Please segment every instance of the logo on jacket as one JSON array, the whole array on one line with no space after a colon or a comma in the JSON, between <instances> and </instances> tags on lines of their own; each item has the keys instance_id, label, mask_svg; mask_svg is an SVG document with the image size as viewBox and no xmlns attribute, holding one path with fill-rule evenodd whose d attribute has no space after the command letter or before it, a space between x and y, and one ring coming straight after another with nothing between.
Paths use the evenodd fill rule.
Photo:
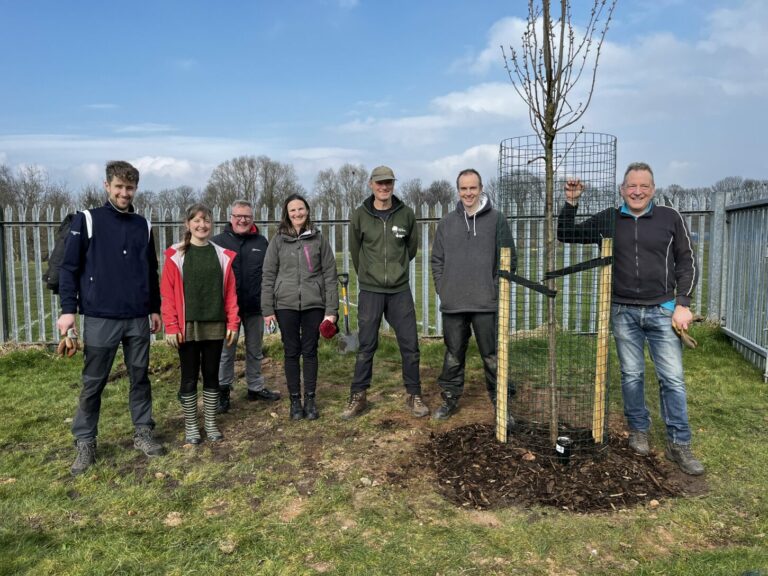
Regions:
<instances>
[{"instance_id":1,"label":"logo on jacket","mask_svg":"<svg viewBox=\"0 0 768 576\"><path fill-rule=\"evenodd\" d=\"M404 238L406 235L406 231L404 228L393 225L391 229L391 230L393 234L396 238Z\"/></svg>"}]
</instances>

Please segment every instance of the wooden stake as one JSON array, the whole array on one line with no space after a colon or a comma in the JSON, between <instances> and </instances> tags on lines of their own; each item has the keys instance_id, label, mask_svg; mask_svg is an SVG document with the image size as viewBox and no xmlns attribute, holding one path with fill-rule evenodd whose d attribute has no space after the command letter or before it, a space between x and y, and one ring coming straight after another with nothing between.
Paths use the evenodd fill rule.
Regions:
<instances>
[{"instance_id":1,"label":"wooden stake","mask_svg":"<svg viewBox=\"0 0 768 576\"><path fill-rule=\"evenodd\" d=\"M595 380L593 407L592 434L596 443L601 444L604 438L605 396L607 377L608 361L610 313L610 306L612 286L612 264L605 264L600 271L600 276L598 294L598 314ZM612 256L612 238L602 238L601 258L607 258Z\"/></svg>"},{"instance_id":2,"label":"wooden stake","mask_svg":"<svg viewBox=\"0 0 768 576\"><path fill-rule=\"evenodd\" d=\"M496 437L499 442L507 443L507 428L508 406L507 402L508 386L508 365L509 321L510 299L510 279L499 277L498 315L497 360L497 384L496 397L497 401L496 412ZM510 271L511 265L511 247L502 247L500 253L500 270Z\"/></svg>"}]
</instances>

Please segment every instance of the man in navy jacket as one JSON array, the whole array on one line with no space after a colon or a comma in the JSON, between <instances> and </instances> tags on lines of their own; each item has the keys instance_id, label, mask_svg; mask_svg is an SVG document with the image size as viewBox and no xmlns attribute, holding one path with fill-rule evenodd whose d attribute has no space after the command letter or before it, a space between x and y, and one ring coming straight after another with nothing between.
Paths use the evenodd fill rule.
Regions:
<instances>
[{"instance_id":1,"label":"man in navy jacket","mask_svg":"<svg viewBox=\"0 0 768 576\"><path fill-rule=\"evenodd\" d=\"M577 179L568 179L565 188L565 203L558 218L557 239L564 242L599 243L603 237L613 237L613 286L611 318L621 372L621 382L625 416L629 430L629 445L638 454L647 455L650 450L648 439L651 419L645 400L645 363L644 348L647 341L660 386L660 412L666 426L667 441L665 455L689 475L703 475L704 468L691 451L691 431L688 420L687 399L682 360L682 347L673 327L686 331L693 318L689 308L698 273L691 237L683 218L674 208L656 205L653 201L655 190L653 172L648 164L639 162L628 165L621 188L623 206L605 210L580 223L574 221L584 185Z\"/></svg>"},{"instance_id":2,"label":"man in navy jacket","mask_svg":"<svg viewBox=\"0 0 768 576\"><path fill-rule=\"evenodd\" d=\"M235 200L231 206L229 223L221 233L212 238L213 242L238 254L232 266L236 279L239 311L245 339L247 396L248 400L260 400L273 401L281 399L280 393L266 388L261 368L263 359L262 346L264 324L261 307L262 270L268 243L254 223L252 204L245 200ZM223 346L219 371L219 412L224 413L230 409L230 394L235 382L234 369L237 345L237 340L232 344Z\"/></svg>"},{"instance_id":3,"label":"man in navy jacket","mask_svg":"<svg viewBox=\"0 0 768 576\"><path fill-rule=\"evenodd\" d=\"M95 462L101 395L106 384L118 347L122 342L125 362L130 381L129 408L135 429L134 446L149 456L162 455L165 449L153 439L151 384L148 375L150 334L160 331L160 299L157 258L150 224L145 218L134 213L132 203L139 181L139 171L126 161L115 161L107 163L105 187L108 197L105 206L77 214L73 221L60 271L60 293L62 313L56 322L62 337L72 330L76 335L75 316L78 311L83 317L84 363L79 403L72 425L77 455L71 469L73 475L81 474Z\"/></svg>"}]
</instances>

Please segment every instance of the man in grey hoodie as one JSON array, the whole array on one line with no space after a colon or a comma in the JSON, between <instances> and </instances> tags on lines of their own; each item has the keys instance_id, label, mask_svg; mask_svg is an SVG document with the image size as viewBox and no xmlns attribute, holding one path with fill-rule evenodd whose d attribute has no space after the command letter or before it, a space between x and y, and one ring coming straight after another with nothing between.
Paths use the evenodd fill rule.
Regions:
<instances>
[{"instance_id":1,"label":"man in grey hoodie","mask_svg":"<svg viewBox=\"0 0 768 576\"><path fill-rule=\"evenodd\" d=\"M474 332L484 367L486 386L491 401L495 406L497 372L496 331L499 253L502 246L512 247L512 269L516 261L513 241L505 215L493 208L489 199L484 195L481 176L475 169L464 169L457 176L458 201L456 209L448 214L439 222L432 248L431 265L436 290L441 299L440 308L442 315L444 340L446 348L442 371L438 379L443 403L433 414L433 419L447 419L456 409L464 388L465 360L470 334Z\"/></svg>"}]
</instances>

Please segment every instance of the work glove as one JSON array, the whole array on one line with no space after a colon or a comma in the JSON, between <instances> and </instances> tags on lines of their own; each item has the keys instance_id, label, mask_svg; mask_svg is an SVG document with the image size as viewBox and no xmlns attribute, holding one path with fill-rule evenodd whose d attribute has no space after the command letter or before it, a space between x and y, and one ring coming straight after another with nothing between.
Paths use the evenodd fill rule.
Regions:
<instances>
[{"instance_id":1,"label":"work glove","mask_svg":"<svg viewBox=\"0 0 768 576\"><path fill-rule=\"evenodd\" d=\"M226 332L226 336L225 341L227 346L232 346L236 341L238 335L238 331L230 330L228 329Z\"/></svg>"},{"instance_id":2,"label":"work glove","mask_svg":"<svg viewBox=\"0 0 768 576\"><path fill-rule=\"evenodd\" d=\"M183 342L183 337L180 332L176 334L166 334L165 339L166 343L175 348L178 349L180 344Z\"/></svg>"},{"instance_id":3,"label":"work glove","mask_svg":"<svg viewBox=\"0 0 768 576\"><path fill-rule=\"evenodd\" d=\"M69 328L66 334L60 341L57 348L57 354L63 357L71 357L75 355L78 349L78 338L77 334L73 328Z\"/></svg>"},{"instance_id":4,"label":"work glove","mask_svg":"<svg viewBox=\"0 0 768 576\"><path fill-rule=\"evenodd\" d=\"M684 346L691 349L695 349L698 345L697 340L690 335L688 333L687 329L681 329L673 320L672 326L675 333L681 340Z\"/></svg>"}]
</instances>

